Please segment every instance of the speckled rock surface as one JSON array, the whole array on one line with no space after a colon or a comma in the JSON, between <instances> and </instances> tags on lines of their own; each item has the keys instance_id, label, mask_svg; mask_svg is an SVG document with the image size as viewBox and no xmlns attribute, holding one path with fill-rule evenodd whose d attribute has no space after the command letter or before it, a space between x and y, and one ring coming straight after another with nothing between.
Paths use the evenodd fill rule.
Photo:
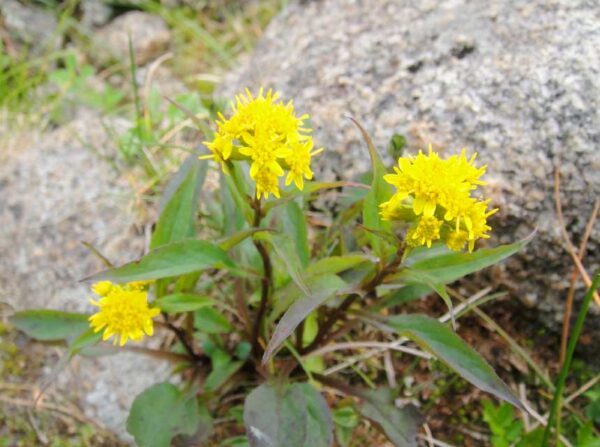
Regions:
<instances>
[{"instance_id":1,"label":"speckled rock surface","mask_svg":"<svg viewBox=\"0 0 600 447\"><path fill-rule=\"evenodd\" d=\"M39 308L91 312L89 284L80 283L81 279L103 268L102 264L91 252L81 245L81 241L91 242L116 264L137 258L144 252L145 242L143 227L130 209L132 194L127 184L118 178L117 172L91 147L101 150L104 156L114 156L113 140L107 137L104 125L115 130L125 128L129 123L117 120L101 120L94 114L80 111L76 120L53 131L45 133L17 151L7 154L0 165L0 302L7 303L14 309ZM132 353L93 358L76 358L58 377L55 385L70 395L78 396L80 405L86 414L126 438L125 423L129 408L135 396L146 388L169 377L171 365ZM52 372L54 365L48 365L48 373ZM150 342L160 343L158 337Z\"/></svg>"},{"instance_id":2,"label":"speckled rock surface","mask_svg":"<svg viewBox=\"0 0 600 447\"><path fill-rule=\"evenodd\" d=\"M106 24L110 19L113 12L108 3L101 0L83 0L80 2L81 16L81 22L83 26L89 28L98 27Z\"/></svg>"},{"instance_id":3,"label":"speckled rock surface","mask_svg":"<svg viewBox=\"0 0 600 447\"><path fill-rule=\"evenodd\" d=\"M106 50L113 56L129 65L129 38L131 40L136 63L142 65L161 55L168 47L171 38L171 34L162 18L140 11L130 11L118 17L96 32L94 36L94 42L99 50ZM103 51L98 56L103 57Z\"/></svg>"},{"instance_id":4,"label":"speckled rock surface","mask_svg":"<svg viewBox=\"0 0 600 447\"><path fill-rule=\"evenodd\" d=\"M57 19L50 9L32 5L26 5L22 4L16 0L2 0L0 3L0 27L5 27L10 34L12 38L16 38L19 43L29 48L36 54L42 54L50 48L58 48L60 45L60 40L53 36L57 23Z\"/></svg>"},{"instance_id":5,"label":"speckled rock surface","mask_svg":"<svg viewBox=\"0 0 600 447\"><path fill-rule=\"evenodd\" d=\"M551 327L558 328L572 264L562 247L552 199L553 171L560 164L566 218L569 231L577 243L600 190L600 27L600 10L594 1L463 1L324 0L293 4L272 23L247 63L228 77L220 94L226 97L242 88L275 87L287 98L294 98L297 110L311 114L316 143L327 148L317 167L319 178L351 178L368 167L368 156L359 135L343 114L351 114L364 124L379 148L385 148L394 132L406 135L410 149L426 148L429 143L445 153L454 153L463 147L479 152L480 160L489 164L487 193L501 210L494 220L497 238L492 243L515 241L538 227L538 235L524 253L508 261L498 278L526 303L537 308ZM596 225L588 244L586 264L593 272L600 264L600 225ZM595 319L590 320L590 326L600 332L597 306Z\"/></svg>"}]
</instances>

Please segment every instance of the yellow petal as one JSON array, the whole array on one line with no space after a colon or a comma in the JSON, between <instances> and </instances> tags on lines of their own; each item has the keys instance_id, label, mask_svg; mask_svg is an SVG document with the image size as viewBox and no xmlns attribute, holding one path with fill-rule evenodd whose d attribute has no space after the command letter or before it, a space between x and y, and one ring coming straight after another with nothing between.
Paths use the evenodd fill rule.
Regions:
<instances>
[{"instance_id":1,"label":"yellow petal","mask_svg":"<svg viewBox=\"0 0 600 447\"><path fill-rule=\"evenodd\" d=\"M423 198L419 197L417 199L416 197L413 203L413 209L416 215L420 215L423 211L425 205L425 201Z\"/></svg>"},{"instance_id":2,"label":"yellow petal","mask_svg":"<svg viewBox=\"0 0 600 447\"><path fill-rule=\"evenodd\" d=\"M144 331L148 336L152 336L154 332L153 327L152 321L150 319L144 326Z\"/></svg>"},{"instance_id":3,"label":"yellow petal","mask_svg":"<svg viewBox=\"0 0 600 447\"><path fill-rule=\"evenodd\" d=\"M433 216L434 213L436 208L436 203L434 202L429 201L424 203L423 211L424 215L429 217Z\"/></svg>"}]
</instances>

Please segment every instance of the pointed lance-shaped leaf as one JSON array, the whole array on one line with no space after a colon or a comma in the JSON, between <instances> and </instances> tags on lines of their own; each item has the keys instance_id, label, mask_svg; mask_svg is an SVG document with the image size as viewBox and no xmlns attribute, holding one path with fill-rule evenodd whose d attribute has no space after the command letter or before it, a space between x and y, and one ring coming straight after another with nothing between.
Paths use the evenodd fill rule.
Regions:
<instances>
[{"instance_id":1,"label":"pointed lance-shaped leaf","mask_svg":"<svg viewBox=\"0 0 600 447\"><path fill-rule=\"evenodd\" d=\"M210 242L199 240L183 240L159 247L138 260L113 269L105 270L86 279L99 280L108 280L121 283L135 281L160 279L193 272L211 268L226 268L235 269L235 265L224 250Z\"/></svg>"},{"instance_id":2,"label":"pointed lance-shaped leaf","mask_svg":"<svg viewBox=\"0 0 600 447\"><path fill-rule=\"evenodd\" d=\"M418 314L406 314L397 316L383 317L375 314L370 322L384 329L391 330L410 339L443 361L468 381L477 387L494 395L512 404L520 409L524 409L523 405L510 389L496 374L490 365L473 349L446 325L433 318ZM377 323L379 320L382 324Z\"/></svg>"}]
</instances>

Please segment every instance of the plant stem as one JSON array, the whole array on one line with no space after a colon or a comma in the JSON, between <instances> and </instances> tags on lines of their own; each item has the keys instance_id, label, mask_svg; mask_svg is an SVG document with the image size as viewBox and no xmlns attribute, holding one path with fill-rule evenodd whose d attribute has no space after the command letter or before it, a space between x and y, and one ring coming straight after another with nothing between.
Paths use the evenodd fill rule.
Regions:
<instances>
[{"instance_id":1,"label":"plant stem","mask_svg":"<svg viewBox=\"0 0 600 447\"><path fill-rule=\"evenodd\" d=\"M259 341L260 335L260 331L269 299L273 273L272 266L269 254L264 244L260 241L254 240L254 244L261 257L262 261L264 274L261 283L261 299L258 311L254 323L252 333L252 350L255 356L259 356L261 348ZM260 199L256 199L253 203L253 207L255 211L254 219L253 223L254 227L259 227L262 216L261 204Z\"/></svg>"},{"instance_id":2,"label":"plant stem","mask_svg":"<svg viewBox=\"0 0 600 447\"><path fill-rule=\"evenodd\" d=\"M296 337L296 349L301 350L303 346L304 328L305 324L305 320L302 320L296 329L295 333Z\"/></svg>"},{"instance_id":3,"label":"plant stem","mask_svg":"<svg viewBox=\"0 0 600 447\"><path fill-rule=\"evenodd\" d=\"M181 343L188 354L192 357L196 359L199 357L195 352L188 340L185 331L177 327L173 324L167 321L167 326L177 337Z\"/></svg>"},{"instance_id":4,"label":"plant stem","mask_svg":"<svg viewBox=\"0 0 600 447\"><path fill-rule=\"evenodd\" d=\"M563 364L557 381L550 412L548 418L546 427L541 445L541 447L547 447L549 441L551 428L562 398L562 394L570 367L578 339L582 331L584 322L594 293L600 284L600 270L594 276L592 283L585 296L570 338L566 354L565 360ZM560 430L557 425L556 436L558 438L560 434Z\"/></svg>"},{"instance_id":5,"label":"plant stem","mask_svg":"<svg viewBox=\"0 0 600 447\"><path fill-rule=\"evenodd\" d=\"M195 361L204 365L208 360L203 356L196 353L194 349L187 336L186 331L176 326L168 320L168 316L164 313L163 315L165 322L165 326L175 334L189 356Z\"/></svg>"},{"instance_id":6,"label":"plant stem","mask_svg":"<svg viewBox=\"0 0 600 447\"><path fill-rule=\"evenodd\" d=\"M401 246L393 260L375 274L372 279L361 286L362 293L356 293L348 295L337 309L334 310L320 327L316 337L308 346L300 350L300 354L305 354L315 349L321 345L331 340L330 333L333 327L338 320L346 318L346 312L357 299L363 296L369 295L374 293L376 287L384 280L386 276L394 271L400 264L402 260L402 255L404 251L404 246Z\"/></svg>"}]
</instances>

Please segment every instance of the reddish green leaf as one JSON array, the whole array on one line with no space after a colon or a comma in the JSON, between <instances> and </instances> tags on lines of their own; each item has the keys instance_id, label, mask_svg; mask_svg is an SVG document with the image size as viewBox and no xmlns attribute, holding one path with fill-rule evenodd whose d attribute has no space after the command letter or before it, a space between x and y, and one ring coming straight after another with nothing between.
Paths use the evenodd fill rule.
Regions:
<instances>
[{"instance_id":1,"label":"reddish green leaf","mask_svg":"<svg viewBox=\"0 0 600 447\"><path fill-rule=\"evenodd\" d=\"M389 389L378 389L376 390L361 390L357 395L362 399L357 408L361 415L373 422L378 429L385 434L395 447L417 447L416 438L417 430L422 422L421 417L415 408L410 405L403 407L395 406L394 397Z\"/></svg>"},{"instance_id":2,"label":"reddish green leaf","mask_svg":"<svg viewBox=\"0 0 600 447\"><path fill-rule=\"evenodd\" d=\"M522 404L509 388L496 374L489 364L474 350L446 325L441 323L437 320L424 315L411 314L387 317L382 319L383 325L414 341L424 349L430 352L443 361L468 381L477 387L494 395L522 409Z\"/></svg>"},{"instance_id":3,"label":"reddish green leaf","mask_svg":"<svg viewBox=\"0 0 600 447\"><path fill-rule=\"evenodd\" d=\"M334 275L328 275L328 280L313 284L311 294L303 296L293 303L285 313L277 325L265 351L262 361L266 363L273 354L302 321L314 310L342 289L345 285L344 281Z\"/></svg>"},{"instance_id":4,"label":"reddish green leaf","mask_svg":"<svg viewBox=\"0 0 600 447\"><path fill-rule=\"evenodd\" d=\"M307 383L282 384L267 383L260 386L251 392L246 399L244 407L244 422L251 447L272 447L276 446L295 447L331 447L333 440L333 423L331 413L325 400L317 390Z\"/></svg>"}]
</instances>

